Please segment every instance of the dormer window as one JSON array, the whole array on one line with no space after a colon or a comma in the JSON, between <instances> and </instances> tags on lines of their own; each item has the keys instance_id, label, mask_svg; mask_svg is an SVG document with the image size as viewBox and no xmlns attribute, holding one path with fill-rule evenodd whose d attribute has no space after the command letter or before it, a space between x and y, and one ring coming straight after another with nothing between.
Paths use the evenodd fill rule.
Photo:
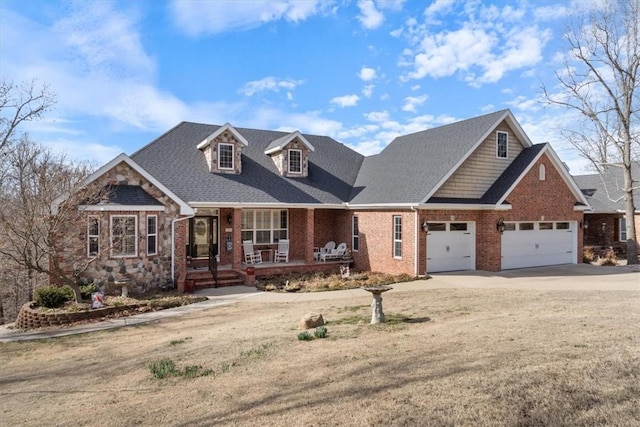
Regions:
<instances>
[{"instance_id":1,"label":"dormer window","mask_svg":"<svg viewBox=\"0 0 640 427\"><path fill-rule=\"evenodd\" d=\"M288 149L288 167L289 173L294 174L302 174L302 150L298 149Z\"/></svg>"},{"instance_id":2,"label":"dormer window","mask_svg":"<svg viewBox=\"0 0 640 427\"><path fill-rule=\"evenodd\" d=\"M299 131L295 131L272 141L266 148L265 153L271 157L280 175L286 177L305 178L309 176L309 154L315 150L311 144Z\"/></svg>"},{"instance_id":3,"label":"dormer window","mask_svg":"<svg viewBox=\"0 0 640 427\"><path fill-rule=\"evenodd\" d=\"M241 157L243 148L248 146L248 141L232 126L228 122L211 134L198 144L197 148L202 151L206 160L210 172L214 173L231 174L242 174L242 168Z\"/></svg>"},{"instance_id":4,"label":"dormer window","mask_svg":"<svg viewBox=\"0 0 640 427\"><path fill-rule=\"evenodd\" d=\"M497 131L497 137L496 152L497 158L508 158L508 132Z\"/></svg>"},{"instance_id":5,"label":"dormer window","mask_svg":"<svg viewBox=\"0 0 640 427\"><path fill-rule=\"evenodd\" d=\"M218 165L219 169L226 170L234 170L234 145L226 143L218 143Z\"/></svg>"}]
</instances>

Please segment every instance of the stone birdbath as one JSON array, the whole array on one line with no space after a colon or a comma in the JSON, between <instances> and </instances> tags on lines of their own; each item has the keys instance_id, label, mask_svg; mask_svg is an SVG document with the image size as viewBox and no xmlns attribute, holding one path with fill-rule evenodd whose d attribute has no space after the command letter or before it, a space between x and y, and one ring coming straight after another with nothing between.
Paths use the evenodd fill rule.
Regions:
<instances>
[{"instance_id":1,"label":"stone birdbath","mask_svg":"<svg viewBox=\"0 0 640 427\"><path fill-rule=\"evenodd\" d=\"M371 292L373 297L373 301L371 305L372 309L372 313L371 324L377 324L385 322L385 317L383 312L382 301L382 293L383 293L394 288L387 286L379 286L375 287L363 287L362 289L366 291Z\"/></svg>"}]
</instances>

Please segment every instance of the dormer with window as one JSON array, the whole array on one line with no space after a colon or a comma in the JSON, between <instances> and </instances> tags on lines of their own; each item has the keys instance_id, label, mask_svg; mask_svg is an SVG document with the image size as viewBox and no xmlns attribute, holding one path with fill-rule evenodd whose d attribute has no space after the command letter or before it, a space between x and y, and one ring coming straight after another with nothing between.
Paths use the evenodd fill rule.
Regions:
<instances>
[{"instance_id":1,"label":"dormer with window","mask_svg":"<svg viewBox=\"0 0 640 427\"><path fill-rule=\"evenodd\" d=\"M292 178L303 177L308 177L308 163L309 153L315 150L306 138L298 131L292 133L271 142L264 153L271 157L281 175Z\"/></svg>"},{"instance_id":2,"label":"dormer with window","mask_svg":"<svg viewBox=\"0 0 640 427\"><path fill-rule=\"evenodd\" d=\"M242 171L241 158L242 148L248 145L247 141L231 124L226 123L196 146L198 149L202 150L205 156L210 172L226 174L240 174Z\"/></svg>"}]
</instances>

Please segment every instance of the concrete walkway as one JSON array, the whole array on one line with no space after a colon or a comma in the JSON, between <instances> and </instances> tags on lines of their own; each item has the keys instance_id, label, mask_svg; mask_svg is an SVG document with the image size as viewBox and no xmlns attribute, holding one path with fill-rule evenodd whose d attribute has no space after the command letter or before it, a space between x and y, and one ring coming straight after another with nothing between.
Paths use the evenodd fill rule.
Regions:
<instances>
[{"instance_id":1,"label":"concrete walkway","mask_svg":"<svg viewBox=\"0 0 640 427\"><path fill-rule=\"evenodd\" d=\"M434 274L431 278L396 284L386 295L399 292L409 292L430 289L457 289L466 288L489 289L495 288L545 290L572 290L633 291L640 292L640 273L630 268L622 267L603 267L581 264L513 270L496 273L481 271L471 271ZM260 302L290 302L341 299L370 296L361 289L306 293L284 293L262 292L253 287L243 286L204 289L199 291L195 295L207 296L210 300L191 305L132 316L65 328L27 332L10 330L6 325L0 326L0 342L23 341L51 338L110 329L145 323L239 302L248 299ZM640 294L634 294L640 303Z\"/></svg>"}]
</instances>

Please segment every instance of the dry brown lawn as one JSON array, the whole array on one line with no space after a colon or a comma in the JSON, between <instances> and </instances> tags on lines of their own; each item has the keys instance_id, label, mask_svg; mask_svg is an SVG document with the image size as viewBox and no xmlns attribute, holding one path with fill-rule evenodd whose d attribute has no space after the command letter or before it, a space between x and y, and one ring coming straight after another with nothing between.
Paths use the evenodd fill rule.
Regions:
<instances>
[{"instance_id":1,"label":"dry brown lawn","mask_svg":"<svg viewBox=\"0 0 640 427\"><path fill-rule=\"evenodd\" d=\"M249 300L143 326L37 342L0 344L0 425L83 425L128 426L136 425L377 426L614 425L623 426L640 425L640 293L615 291L543 291L462 289L385 293L385 312L391 320L408 319L379 326L368 325L370 297L289 303L259 303ZM211 375L193 378L177 377L155 380L148 365L166 357L181 369L194 364L213 371ZM298 342L296 326L300 318L309 311L320 311L328 322L328 338Z\"/></svg>"}]
</instances>

